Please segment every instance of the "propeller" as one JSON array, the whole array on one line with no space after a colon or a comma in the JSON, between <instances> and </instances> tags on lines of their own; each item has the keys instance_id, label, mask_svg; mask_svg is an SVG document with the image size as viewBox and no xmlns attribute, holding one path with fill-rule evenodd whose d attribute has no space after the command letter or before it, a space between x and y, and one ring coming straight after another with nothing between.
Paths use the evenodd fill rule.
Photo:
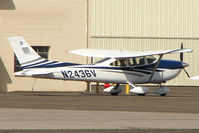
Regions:
<instances>
[{"instance_id":1,"label":"propeller","mask_svg":"<svg viewBox=\"0 0 199 133\"><path fill-rule=\"evenodd\" d=\"M183 69L185 72L188 78L190 78L190 76L184 67Z\"/></svg>"},{"instance_id":2,"label":"propeller","mask_svg":"<svg viewBox=\"0 0 199 133\"><path fill-rule=\"evenodd\" d=\"M181 54L180 52L180 61L184 62L183 61L183 57L184 57L182 52ZM186 74L189 79L190 77L190 76L184 67L183 68L183 69ZM183 43L181 43L181 49L183 49Z\"/></svg>"},{"instance_id":3,"label":"propeller","mask_svg":"<svg viewBox=\"0 0 199 133\"><path fill-rule=\"evenodd\" d=\"M180 53L180 61L184 62L183 61L183 53ZM183 49L183 43L181 43L181 49Z\"/></svg>"}]
</instances>

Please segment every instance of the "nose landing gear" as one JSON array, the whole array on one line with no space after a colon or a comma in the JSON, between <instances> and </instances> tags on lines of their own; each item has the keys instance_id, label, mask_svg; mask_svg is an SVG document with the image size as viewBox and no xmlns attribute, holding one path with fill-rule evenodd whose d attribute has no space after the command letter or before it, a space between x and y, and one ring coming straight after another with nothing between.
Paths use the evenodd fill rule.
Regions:
<instances>
[{"instance_id":1,"label":"nose landing gear","mask_svg":"<svg viewBox=\"0 0 199 133\"><path fill-rule=\"evenodd\" d=\"M162 87L160 84L160 88L155 90L154 93L155 94L159 94L161 96L166 96L166 95L170 90L170 89L166 87Z\"/></svg>"}]
</instances>

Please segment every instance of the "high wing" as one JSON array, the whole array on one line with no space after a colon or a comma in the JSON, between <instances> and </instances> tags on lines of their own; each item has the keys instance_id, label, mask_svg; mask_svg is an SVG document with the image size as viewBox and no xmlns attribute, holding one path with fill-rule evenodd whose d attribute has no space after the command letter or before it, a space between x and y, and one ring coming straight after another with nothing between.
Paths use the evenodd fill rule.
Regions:
<instances>
[{"instance_id":1,"label":"high wing","mask_svg":"<svg viewBox=\"0 0 199 133\"><path fill-rule=\"evenodd\" d=\"M150 51L142 52L144 51L134 52L124 51L110 50L94 49L78 49L74 50L68 51L70 53L77 54L83 56L93 57L108 58L123 58L140 57L154 55L162 55L166 54L181 53L188 53L193 51L190 49L182 49L166 50L154 51Z\"/></svg>"}]
</instances>

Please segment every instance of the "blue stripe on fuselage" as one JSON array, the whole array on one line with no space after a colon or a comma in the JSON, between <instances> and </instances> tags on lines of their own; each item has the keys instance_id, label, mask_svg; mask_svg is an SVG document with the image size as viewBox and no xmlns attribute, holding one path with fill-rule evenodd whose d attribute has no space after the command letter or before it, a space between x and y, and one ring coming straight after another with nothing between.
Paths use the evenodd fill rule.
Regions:
<instances>
[{"instance_id":1,"label":"blue stripe on fuselage","mask_svg":"<svg viewBox=\"0 0 199 133\"><path fill-rule=\"evenodd\" d=\"M89 68L102 69L106 69L121 70L134 71L141 72L147 74L151 74L152 70L153 72L153 68L154 68L156 63L151 64L142 66L126 67L121 67L115 66L117 67L109 66L94 66L96 65L90 66L81 66L76 68ZM39 64L43 62L39 62L38 65L36 65L38 63L34 64L31 65L35 65L37 66L33 66L29 65L25 67L24 68L24 69L35 68L49 68L62 67L67 66L82 65L80 64L71 63L65 62L66 63L62 62L59 63L55 61L56 62L52 62L40 65ZM176 69L183 68L182 63L181 61L171 60L161 60L158 67L159 69L159 70L157 69L156 71L163 71L161 70L160 69ZM53 63L57 63L58 64L53 64Z\"/></svg>"},{"instance_id":2,"label":"blue stripe on fuselage","mask_svg":"<svg viewBox=\"0 0 199 133\"><path fill-rule=\"evenodd\" d=\"M23 66L22 68L31 67L29 66L37 65L48 61L50 60L44 60L42 61L28 65Z\"/></svg>"},{"instance_id":3,"label":"blue stripe on fuselage","mask_svg":"<svg viewBox=\"0 0 199 133\"><path fill-rule=\"evenodd\" d=\"M33 65L25 66L24 69L33 68L39 66L41 66L41 64L44 65L48 65L52 64L57 63L57 61L53 61L53 62L46 63L42 64L43 63L38 63Z\"/></svg>"},{"instance_id":4,"label":"blue stripe on fuselage","mask_svg":"<svg viewBox=\"0 0 199 133\"><path fill-rule=\"evenodd\" d=\"M154 69L149 68L141 69L133 67L123 67L115 66L117 67L111 66L105 66L107 67L99 66L80 66L75 68L82 68L86 69L84 68L93 69L101 69L116 70L122 70L129 71L138 72L146 74L151 74L153 70ZM161 70L155 70L159 72L159 71L163 71Z\"/></svg>"},{"instance_id":5,"label":"blue stripe on fuselage","mask_svg":"<svg viewBox=\"0 0 199 133\"><path fill-rule=\"evenodd\" d=\"M61 62L56 64L49 63L35 66L30 67L32 66L28 67L23 68L25 69L36 68L52 68L59 67L70 66L79 65L81 64L69 63L65 62Z\"/></svg>"}]
</instances>

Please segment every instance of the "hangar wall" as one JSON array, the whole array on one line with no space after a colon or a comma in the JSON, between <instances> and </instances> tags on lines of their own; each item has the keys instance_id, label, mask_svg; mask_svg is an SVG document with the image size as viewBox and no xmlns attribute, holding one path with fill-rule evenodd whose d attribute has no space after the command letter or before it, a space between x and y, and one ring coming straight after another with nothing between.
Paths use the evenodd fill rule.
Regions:
<instances>
[{"instance_id":1,"label":"hangar wall","mask_svg":"<svg viewBox=\"0 0 199 133\"><path fill-rule=\"evenodd\" d=\"M199 64L199 60L197 58L199 55L199 25L198 27L199 19L199 1L195 0L129 0L89 0L89 48L106 49L114 49L136 51L154 50L169 49L175 49L180 48L180 42L184 43L184 47L193 49L195 51L193 53L184 55L184 61L190 64L187 70L192 76L199 75L199 71L196 69ZM184 72L182 72L179 77L166 83L169 85L182 85L199 86L199 81L189 81ZM179 59L179 55L167 55L163 58L175 59Z\"/></svg>"},{"instance_id":2,"label":"hangar wall","mask_svg":"<svg viewBox=\"0 0 199 133\"><path fill-rule=\"evenodd\" d=\"M83 48L87 48L87 0L0 0L0 76L0 91L31 91L33 86L34 80L33 78L26 78L14 77L14 54L12 49L10 45L7 40L7 37L19 35L23 36L28 43L33 46L50 46L49 60L55 60L67 62L87 63L87 58L78 56L67 53L65 52L72 49ZM86 84L83 82L73 82L58 80L40 79L36 79L34 91L81 91L86 89Z\"/></svg>"}]
</instances>

